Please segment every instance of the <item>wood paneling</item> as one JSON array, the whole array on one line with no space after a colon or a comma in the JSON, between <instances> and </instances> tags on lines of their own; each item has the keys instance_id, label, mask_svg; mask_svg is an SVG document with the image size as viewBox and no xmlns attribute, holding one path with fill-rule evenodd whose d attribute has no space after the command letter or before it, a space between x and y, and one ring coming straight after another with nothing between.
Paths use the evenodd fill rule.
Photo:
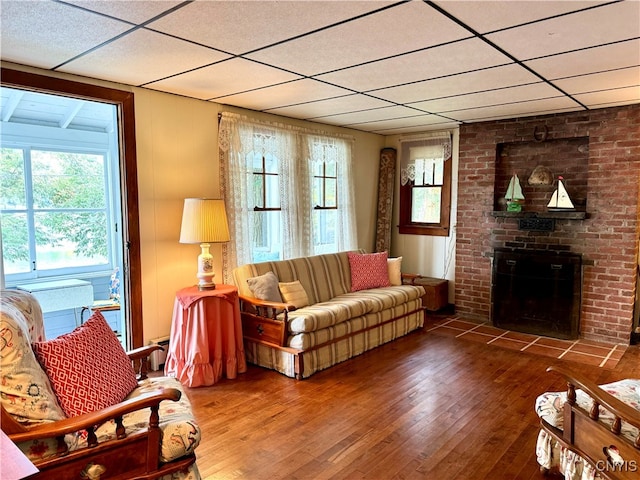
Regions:
<instances>
[{"instance_id":1,"label":"wood paneling","mask_svg":"<svg viewBox=\"0 0 640 480\"><path fill-rule=\"evenodd\" d=\"M303 380L296 381L274 372L252 366L235 380L224 380L212 387L187 390L203 432L202 442L197 451L199 468L204 478L247 479L370 479L415 478L471 480L542 479L535 457L535 443L538 431L538 419L534 411L535 397L548 390L564 390L561 377L544 371L550 364L564 364L599 383L640 375L640 347L631 346L613 371L428 333L421 330Z\"/></svg>"}]
</instances>

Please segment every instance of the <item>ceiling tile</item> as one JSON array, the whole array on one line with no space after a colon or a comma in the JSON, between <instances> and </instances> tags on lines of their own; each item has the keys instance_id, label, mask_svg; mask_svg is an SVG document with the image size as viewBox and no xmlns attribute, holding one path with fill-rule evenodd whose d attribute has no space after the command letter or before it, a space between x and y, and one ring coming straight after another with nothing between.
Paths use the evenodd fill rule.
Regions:
<instances>
[{"instance_id":1,"label":"ceiling tile","mask_svg":"<svg viewBox=\"0 0 640 480\"><path fill-rule=\"evenodd\" d=\"M542 58L524 63L548 80L609 70L632 66L640 65L640 39L628 41L557 55Z\"/></svg>"},{"instance_id":2,"label":"ceiling tile","mask_svg":"<svg viewBox=\"0 0 640 480\"><path fill-rule=\"evenodd\" d=\"M305 75L314 75L411 51L467 37L469 33L433 9L423 2L409 2L317 33L290 41L249 55L251 58Z\"/></svg>"},{"instance_id":3,"label":"ceiling tile","mask_svg":"<svg viewBox=\"0 0 640 480\"><path fill-rule=\"evenodd\" d=\"M435 1L440 7L457 18L476 31L481 34L571 12L604 3L600 1L549 1L531 0L525 1L521 0L515 1L480 1L476 0L466 1L448 1Z\"/></svg>"},{"instance_id":4,"label":"ceiling tile","mask_svg":"<svg viewBox=\"0 0 640 480\"><path fill-rule=\"evenodd\" d=\"M178 72L189 70L220 61L230 57L217 51L154 32L139 29L105 46L91 52L65 65L62 70L69 73L95 77L135 85L143 84L164 78Z\"/></svg>"},{"instance_id":5,"label":"ceiling tile","mask_svg":"<svg viewBox=\"0 0 640 480\"><path fill-rule=\"evenodd\" d=\"M3 0L0 9L0 22L2 26L0 37L2 60L49 69L54 67L130 29L130 25L119 21L106 18L63 3L36 1L9 1Z\"/></svg>"},{"instance_id":6,"label":"ceiling tile","mask_svg":"<svg viewBox=\"0 0 640 480\"><path fill-rule=\"evenodd\" d=\"M409 105L433 113L441 113L446 114L451 111L521 102L533 99L541 99L545 98L558 97L562 95L558 90L547 84L541 82L539 83L493 90L478 93L455 96L427 101L412 103Z\"/></svg>"},{"instance_id":7,"label":"ceiling tile","mask_svg":"<svg viewBox=\"0 0 640 480\"><path fill-rule=\"evenodd\" d=\"M402 106L390 106L370 110L366 110L322 117L321 121L331 123L338 122L341 124L350 124L390 119L416 116L420 116L424 115L420 111ZM313 119L317 120L318 118Z\"/></svg>"},{"instance_id":8,"label":"ceiling tile","mask_svg":"<svg viewBox=\"0 0 640 480\"><path fill-rule=\"evenodd\" d=\"M442 122L421 124L416 126L403 126L396 128L385 128L368 130L368 131L382 135L392 135L414 133L419 133L427 131L444 130L450 130L456 128L460 125L458 122L450 122L441 118Z\"/></svg>"},{"instance_id":9,"label":"ceiling tile","mask_svg":"<svg viewBox=\"0 0 640 480\"><path fill-rule=\"evenodd\" d=\"M605 85L616 85L616 89L631 87L640 87L640 66L627 68L588 75L585 75L557 80L553 83L571 95L583 93L596 92L602 91ZM640 101L640 95L636 98Z\"/></svg>"},{"instance_id":10,"label":"ceiling tile","mask_svg":"<svg viewBox=\"0 0 640 480\"><path fill-rule=\"evenodd\" d=\"M612 42L640 37L640 3L636 1L627 1L610 4L597 8L519 27L489 35L486 37L520 60L526 60ZM605 17L616 21L602 21ZM539 4L544 5L544 1Z\"/></svg>"},{"instance_id":11,"label":"ceiling tile","mask_svg":"<svg viewBox=\"0 0 640 480\"><path fill-rule=\"evenodd\" d=\"M425 80L503 64L512 63L507 57L490 47L480 40L474 38L381 61L367 64L319 76L317 78L348 88L365 91L373 90L400 84Z\"/></svg>"},{"instance_id":12,"label":"ceiling tile","mask_svg":"<svg viewBox=\"0 0 640 480\"><path fill-rule=\"evenodd\" d=\"M225 97L220 97L215 100L220 103L233 105L256 110L264 110L304 103L332 97L343 96L351 93L347 90L336 87L311 79L304 79L295 81L238 94Z\"/></svg>"},{"instance_id":13,"label":"ceiling tile","mask_svg":"<svg viewBox=\"0 0 640 480\"><path fill-rule=\"evenodd\" d=\"M516 64L504 65L506 66L495 67L419 82L368 92L373 96L399 103L407 103L439 98L512 86L538 82L539 78L521 66Z\"/></svg>"},{"instance_id":14,"label":"ceiling tile","mask_svg":"<svg viewBox=\"0 0 640 480\"><path fill-rule=\"evenodd\" d=\"M605 90L575 95L575 98L590 108L602 108L612 106L617 106L640 103L640 86L635 86L633 87Z\"/></svg>"},{"instance_id":15,"label":"ceiling tile","mask_svg":"<svg viewBox=\"0 0 640 480\"><path fill-rule=\"evenodd\" d=\"M419 115L417 116L404 118L383 120L349 124L345 124L345 125L356 129L368 131L377 131L397 129L406 129L410 127L418 127L423 128L429 125L436 125L446 123L450 124L450 121L436 115Z\"/></svg>"},{"instance_id":16,"label":"ceiling tile","mask_svg":"<svg viewBox=\"0 0 640 480\"><path fill-rule=\"evenodd\" d=\"M264 87L273 84L281 83L299 79L299 76L267 66L239 58L235 58L207 67L185 73L146 85L150 88L174 93L201 99L212 99Z\"/></svg>"},{"instance_id":17,"label":"ceiling tile","mask_svg":"<svg viewBox=\"0 0 640 480\"><path fill-rule=\"evenodd\" d=\"M515 117L547 114L566 111L576 111L582 108L569 98L563 97L556 97L554 98L537 100L510 104L467 109L447 112L445 116L462 121L484 121L505 118L515 118Z\"/></svg>"},{"instance_id":18,"label":"ceiling tile","mask_svg":"<svg viewBox=\"0 0 640 480\"><path fill-rule=\"evenodd\" d=\"M388 102L373 98L366 95L358 94L353 94L345 96L285 107L268 110L272 113L299 118L317 118L335 114L339 114L373 109L392 105Z\"/></svg>"},{"instance_id":19,"label":"ceiling tile","mask_svg":"<svg viewBox=\"0 0 640 480\"><path fill-rule=\"evenodd\" d=\"M149 0L138 0L134 1L124 0L112 0L108 1L100 0L64 0L68 3L77 5L85 9L97 12L136 24L140 24L151 19L164 12L184 2L180 0L165 0L161 1Z\"/></svg>"},{"instance_id":20,"label":"ceiling tile","mask_svg":"<svg viewBox=\"0 0 640 480\"><path fill-rule=\"evenodd\" d=\"M185 6L174 13L151 23L149 27L235 54L241 54L310 32L320 28L381 8L393 2L350 1L330 2L304 1L295 6L293 2L285 1L198 1Z\"/></svg>"}]
</instances>

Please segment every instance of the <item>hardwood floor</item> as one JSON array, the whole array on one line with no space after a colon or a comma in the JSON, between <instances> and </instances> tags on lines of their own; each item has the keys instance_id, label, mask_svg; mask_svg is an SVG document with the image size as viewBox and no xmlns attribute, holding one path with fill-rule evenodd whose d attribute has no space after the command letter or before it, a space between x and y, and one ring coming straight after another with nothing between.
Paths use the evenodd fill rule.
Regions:
<instances>
[{"instance_id":1,"label":"hardwood floor","mask_svg":"<svg viewBox=\"0 0 640 480\"><path fill-rule=\"evenodd\" d=\"M535 457L535 443L538 431L538 419L533 409L536 396L548 390L564 390L562 379L544 370L551 364L564 364L600 383L631 377L640 378L640 347L632 345L614 369L606 369L514 351L471 341L428 333L425 328L301 381L293 380L275 372L252 366L235 380L225 380L211 387L186 389L204 435L197 451L199 469L205 479L455 479L459 480L542 479Z\"/></svg>"}]
</instances>

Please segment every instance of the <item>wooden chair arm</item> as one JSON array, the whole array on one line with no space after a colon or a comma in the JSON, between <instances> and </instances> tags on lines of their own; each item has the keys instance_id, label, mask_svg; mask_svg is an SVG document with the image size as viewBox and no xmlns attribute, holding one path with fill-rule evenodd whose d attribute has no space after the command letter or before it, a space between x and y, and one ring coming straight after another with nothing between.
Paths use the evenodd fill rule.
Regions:
<instances>
[{"instance_id":1,"label":"wooden chair arm","mask_svg":"<svg viewBox=\"0 0 640 480\"><path fill-rule=\"evenodd\" d=\"M85 414L75 417L67 418L59 421L27 427L25 431L17 433L7 433L14 443L39 439L60 437L80 430L91 429L109 420L119 418L126 414L149 407L156 407L164 400L178 401L182 395L178 389L170 388L160 388L156 391L149 392L98 411Z\"/></svg>"},{"instance_id":2,"label":"wooden chair arm","mask_svg":"<svg viewBox=\"0 0 640 480\"><path fill-rule=\"evenodd\" d=\"M551 366L547 368L547 372L554 372L564 377L567 382L569 391L572 387L577 387L585 392L601 406L605 408L615 416L620 418L624 421L640 429L640 411L639 411L610 394L601 388L595 383L588 379L580 373L573 372L561 366ZM572 403L570 398L568 398L569 403Z\"/></svg>"},{"instance_id":3,"label":"wooden chair arm","mask_svg":"<svg viewBox=\"0 0 640 480\"><path fill-rule=\"evenodd\" d=\"M149 356L155 351L164 349L163 347L157 344L153 344L149 345L143 346L127 352L127 354L133 363L134 370L137 370L137 379L139 382L148 378L148 373L150 369Z\"/></svg>"},{"instance_id":4,"label":"wooden chair arm","mask_svg":"<svg viewBox=\"0 0 640 480\"><path fill-rule=\"evenodd\" d=\"M126 352L131 360L137 360L148 357L155 351L160 350L164 350L163 346L156 344L151 344L149 345L143 346Z\"/></svg>"}]
</instances>

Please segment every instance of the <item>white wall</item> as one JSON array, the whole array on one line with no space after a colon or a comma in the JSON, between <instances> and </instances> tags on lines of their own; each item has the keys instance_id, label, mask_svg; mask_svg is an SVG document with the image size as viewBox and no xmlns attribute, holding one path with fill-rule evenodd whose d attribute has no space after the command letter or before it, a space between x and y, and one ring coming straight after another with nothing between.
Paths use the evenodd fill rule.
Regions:
<instances>
[{"instance_id":1,"label":"white wall","mask_svg":"<svg viewBox=\"0 0 640 480\"><path fill-rule=\"evenodd\" d=\"M169 335L175 291L196 283L196 259L200 248L196 245L185 245L178 243L183 201L187 197L220 197L219 161L217 139L218 113L223 110L252 115L257 118L352 135L356 139L354 152L357 204L358 239L360 247L371 250L374 242L379 152L384 144L384 137L376 135L222 106L218 104L138 88L134 88L135 102L142 272L144 340ZM222 282L221 248L213 245L211 251L215 259L215 282Z\"/></svg>"},{"instance_id":2,"label":"white wall","mask_svg":"<svg viewBox=\"0 0 640 480\"><path fill-rule=\"evenodd\" d=\"M459 132L456 128L452 133L452 175L450 233L448 237L400 234L397 226L399 222L399 189L400 181L399 160L396 170L396 182L394 190L393 226L391 241L391 256L403 256L402 271L406 273L418 273L426 276L445 279L449 280L449 302L454 304L455 246L455 239L457 220L458 166L459 138ZM386 146L397 149L399 159L400 145L400 136L391 136L386 138ZM411 137L419 137L419 133L413 133Z\"/></svg>"}]
</instances>

